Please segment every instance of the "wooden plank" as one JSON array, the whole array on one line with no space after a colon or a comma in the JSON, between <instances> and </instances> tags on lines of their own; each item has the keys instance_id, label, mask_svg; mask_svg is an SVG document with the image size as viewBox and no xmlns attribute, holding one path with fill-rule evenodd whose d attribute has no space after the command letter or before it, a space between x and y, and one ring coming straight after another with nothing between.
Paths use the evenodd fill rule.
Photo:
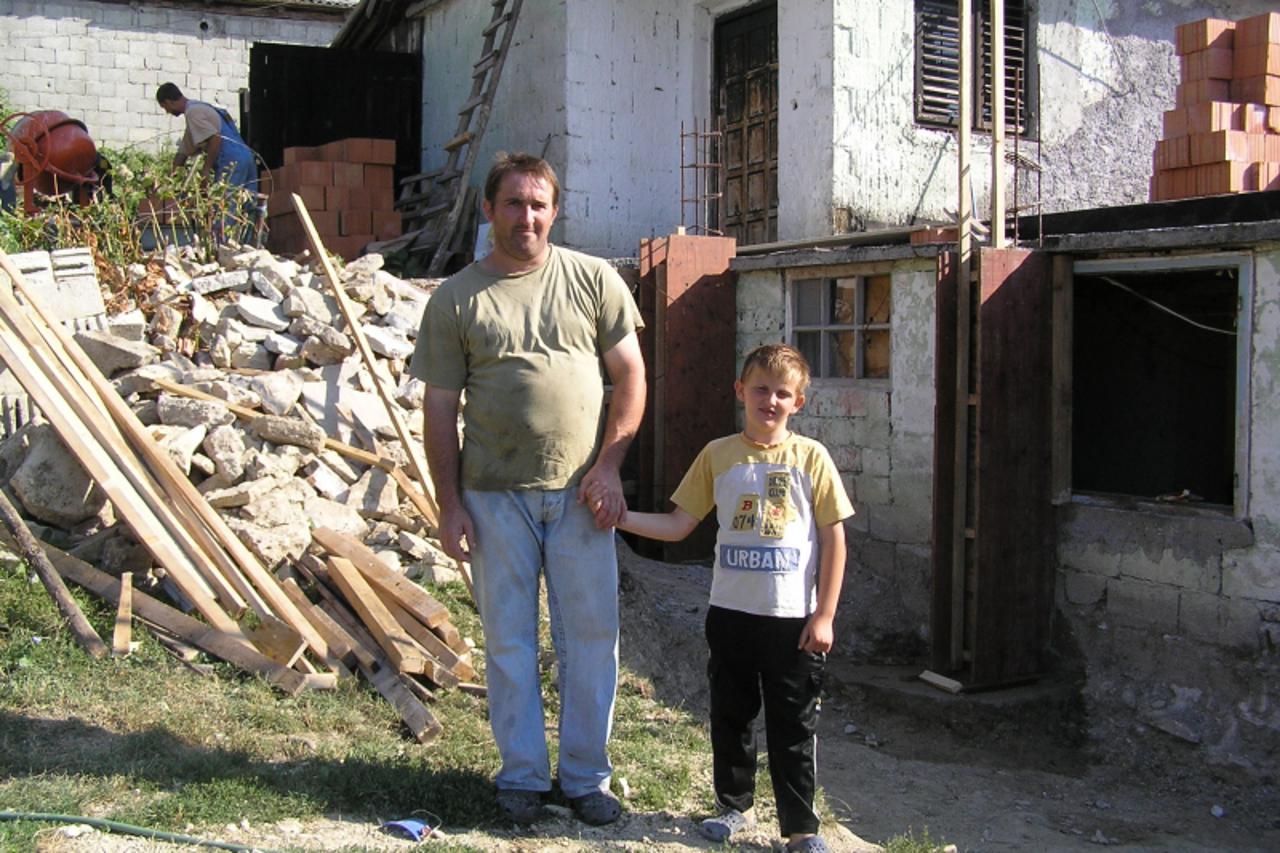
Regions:
<instances>
[{"instance_id":1,"label":"wooden plank","mask_svg":"<svg viewBox=\"0 0 1280 853\"><path fill-rule=\"evenodd\" d=\"M214 600L196 568L173 540L166 528L124 475L115 461L102 446L86 439L86 425L70 411L64 399L47 378L28 367L32 351L16 340L9 331L0 331L0 357L5 363L89 474L107 494L119 513L168 572L171 578L198 611L214 626L249 645L236 623Z\"/></svg>"},{"instance_id":2,"label":"wooden plank","mask_svg":"<svg viewBox=\"0 0 1280 853\"><path fill-rule=\"evenodd\" d=\"M1056 569L1051 493L1051 388L1047 379L1052 375L1051 268L1048 254L1014 249L980 251L981 278L980 337L977 370L981 397L976 413L979 462L975 539L977 582L973 591L975 609L972 675L975 685L1007 684L1043 673L1050 636Z\"/></svg>"},{"instance_id":3,"label":"wooden plank","mask_svg":"<svg viewBox=\"0 0 1280 853\"><path fill-rule=\"evenodd\" d=\"M13 276L15 286L36 312L63 353L95 391L120 428L157 475L163 488L188 521L187 527L196 534L204 552L213 555L216 565L260 616L278 615L301 633L316 656L322 660L328 656L323 641L279 589L277 582L177 467L167 452L160 448L130 408L99 372L88 357L60 325L52 320L41 304L38 295L31 292L20 276Z\"/></svg>"},{"instance_id":4,"label":"wooden plank","mask_svg":"<svg viewBox=\"0 0 1280 853\"><path fill-rule=\"evenodd\" d=\"M6 538L36 574L51 597L77 642L91 657L102 658L108 654L107 646L86 618L42 548L4 492L0 489L0 517L8 534Z\"/></svg>"},{"instance_id":5,"label":"wooden plank","mask_svg":"<svg viewBox=\"0 0 1280 853\"><path fill-rule=\"evenodd\" d=\"M259 623L246 631L247 636L263 654L284 666L293 667L306 650L307 644L300 633L290 625L272 616L260 617Z\"/></svg>"},{"instance_id":6,"label":"wooden plank","mask_svg":"<svg viewBox=\"0 0 1280 853\"><path fill-rule=\"evenodd\" d=\"M1073 258L1056 254L1053 259L1052 332L1052 375L1051 422L1054 426L1053 438L1051 491L1053 503L1060 504L1069 501L1071 493L1072 449L1073 327L1074 284L1073 279Z\"/></svg>"},{"instance_id":7,"label":"wooden plank","mask_svg":"<svg viewBox=\"0 0 1280 853\"><path fill-rule=\"evenodd\" d=\"M401 627L423 650L426 655L448 674L441 679L429 673L432 681L442 687L453 687L461 680L474 680L476 676L475 670L465 661L461 659L434 633L405 610L394 597L384 591L375 588L375 592Z\"/></svg>"},{"instance_id":8,"label":"wooden plank","mask_svg":"<svg viewBox=\"0 0 1280 853\"><path fill-rule=\"evenodd\" d=\"M112 654L116 657L127 657L131 651L131 644L133 576L133 572L123 572L119 579L118 599L117 610L114 623L112 645Z\"/></svg>"},{"instance_id":9,"label":"wooden plank","mask_svg":"<svg viewBox=\"0 0 1280 853\"><path fill-rule=\"evenodd\" d=\"M447 621L430 628L445 644L459 655L464 655L471 651L454 625Z\"/></svg>"},{"instance_id":10,"label":"wooden plank","mask_svg":"<svg viewBox=\"0 0 1280 853\"><path fill-rule=\"evenodd\" d=\"M347 603L359 616L397 671L419 674L426 672L430 667L426 657L386 608L360 572L352 562L342 557L334 556L328 560L329 577L342 593Z\"/></svg>"},{"instance_id":11,"label":"wooden plank","mask_svg":"<svg viewBox=\"0 0 1280 853\"><path fill-rule=\"evenodd\" d=\"M389 569L369 547L357 540L331 529L321 527L312 530L313 540L329 552L351 561L366 579L370 583L390 593L409 611L427 627L433 628L449 619L448 609L415 582Z\"/></svg>"},{"instance_id":12,"label":"wooden plank","mask_svg":"<svg viewBox=\"0 0 1280 853\"><path fill-rule=\"evenodd\" d=\"M140 618L161 627L201 650L233 664L251 674L260 675L288 695L297 695L306 685L302 674L281 665L262 654L245 641L242 634L231 634L205 624L135 589L133 596L133 610ZM119 588L116 579L51 546L45 546L49 559L62 577L79 585L112 604L117 604Z\"/></svg>"},{"instance_id":13,"label":"wooden plank","mask_svg":"<svg viewBox=\"0 0 1280 853\"><path fill-rule=\"evenodd\" d=\"M309 244L321 264L347 326L347 330L356 343L362 358L404 451L409 460L412 472L433 511L426 519L433 527L439 524L439 516L425 458L404 423L399 404L394 401L386 387L385 366L373 354L359 324L359 319L326 252L304 202L296 193L291 196L295 209L307 235Z\"/></svg>"},{"instance_id":14,"label":"wooden plank","mask_svg":"<svg viewBox=\"0 0 1280 853\"><path fill-rule=\"evenodd\" d=\"M341 676L351 676L351 669L356 668L355 652L341 632L335 631L331 618L308 599L294 578L286 578L281 581L281 589L287 595L302 614L323 637L329 650L329 657L325 662L328 667L334 670Z\"/></svg>"},{"instance_id":15,"label":"wooden plank","mask_svg":"<svg viewBox=\"0 0 1280 853\"><path fill-rule=\"evenodd\" d=\"M932 668L940 672L955 672L958 655L953 654L953 595L963 595L963 589L954 588L953 562L955 545L954 530L956 461L957 369L956 330L957 295L956 256L955 252L942 252L937 259L935 298L935 394L934 423L931 582L931 652Z\"/></svg>"}]
</instances>

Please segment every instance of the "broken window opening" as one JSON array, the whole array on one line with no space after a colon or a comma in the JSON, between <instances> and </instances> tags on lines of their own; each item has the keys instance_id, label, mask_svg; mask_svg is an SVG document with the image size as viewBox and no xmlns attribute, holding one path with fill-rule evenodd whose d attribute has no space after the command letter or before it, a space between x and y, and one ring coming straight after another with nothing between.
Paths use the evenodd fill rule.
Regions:
<instances>
[{"instance_id":1,"label":"broken window opening","mask_svg":"<svg viewBox=\"0 0 1280 853\"><path fill-rule=\"evenodd\" d=\"M959 3L955 0L915 0L915 89L916 121L921 124L948 127L959 127ZM1010 133L1028 135L1029 58L1032 54L1028 42L1028 12L1024 0L1004 0L1005 18L1004 37L1005 113L1006 127ZM990 0L975 0L972 7L973 56L974 130L992 129L993 96Z\"/></svg>"},{"instance_id":2,"label":"broken window opening","mask_svg":"<svg viewBox=\"0 0 1280 853\"><path fill-rule=\"evenodd\" d=\"M1236 490L1239 384L1240 268L1226 267L1078 273L1073 280L1072 322L1071 475L1073 492L1123 496L1174 503L1232 506Z\"/></svg>"},{"instance_id":3,"label":"broken window opening","mask_svg":"<svg viewBox=\"0 0 1280 853\"><path fill-rule=\"evenodd\" d=\"M808 359L813 377L819 379L890 379L890 339L892 304L891 274L885 273L872 275L852 275L794 279L790 284L790 343Z\"/></svg>"}]
</instances>

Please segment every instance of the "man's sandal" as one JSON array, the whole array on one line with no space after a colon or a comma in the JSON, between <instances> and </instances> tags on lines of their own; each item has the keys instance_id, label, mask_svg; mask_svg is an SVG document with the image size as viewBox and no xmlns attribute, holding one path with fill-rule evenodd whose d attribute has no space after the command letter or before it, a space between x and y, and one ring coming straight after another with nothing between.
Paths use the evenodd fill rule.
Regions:
<instances>
[{"instance_id":1,"label":"man's sandal","mask_svg":"<svg viewBox=\"0 0 1280 853\"><path fill-rule=\"evenodd\" d=\"M603 791L594 791L580 797L572 798L570 802L573 812L580 821L592 826L600 826L612 823L621 816L622 810L620 802L610 793Z\"/></svg>"},{"instance_id":2,"label":"man's sandal","mask_svg":"<svg viewBox=\"0 0 1280 853\"><path fill-rule=\"evenodd\" d=\"M741 812L734 809L728 809L716 816L703 820L699 826L699 832L706 838L715 842L725 842L738 833L753 826L753 820Z\"/></svg>"}]
</instances>

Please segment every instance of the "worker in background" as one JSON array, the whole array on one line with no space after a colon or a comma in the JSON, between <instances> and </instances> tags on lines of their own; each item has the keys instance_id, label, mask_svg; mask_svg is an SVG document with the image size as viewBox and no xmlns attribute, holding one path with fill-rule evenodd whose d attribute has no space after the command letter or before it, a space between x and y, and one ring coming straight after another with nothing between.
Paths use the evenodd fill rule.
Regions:
<instances>
[{"instance_id":1,"label":"worker in background","mask_svg":"<svg viewBox=\"0 0 1280 853\"><path fill-rule=\"evenodd\" d=\"M157 102L169 115L185 117L186 129L174 159L175 165L182 166L198 153L203 155L201 174L205 178L214 177L253 192L257 192L258 176L254 153L241 137L227 111L204 102L188 99L174 83L166 82L159 87L156 93Z\"/></svg>"}]
</instances>

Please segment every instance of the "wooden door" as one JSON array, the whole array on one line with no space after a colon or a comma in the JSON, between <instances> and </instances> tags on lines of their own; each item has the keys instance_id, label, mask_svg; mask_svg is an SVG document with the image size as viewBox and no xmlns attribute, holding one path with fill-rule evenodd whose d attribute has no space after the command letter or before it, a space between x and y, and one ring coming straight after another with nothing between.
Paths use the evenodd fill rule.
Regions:
<instances>
[{"instance_id":1,"label":"wooden door","mask_svg":"<svg viewBox=\"0 0 1280 853\"><path fill-rule=\"evenodd\" d=\"M777 237L778 92L777 27L776 5L770 2L718 20L715 35L715 84L713 90L713 110L717 124L723 129L720 186L722 197L712 221L718 217L718 228L725 236L734 237L740 245L775 241Z\"/></svg>"}]
</instances>

